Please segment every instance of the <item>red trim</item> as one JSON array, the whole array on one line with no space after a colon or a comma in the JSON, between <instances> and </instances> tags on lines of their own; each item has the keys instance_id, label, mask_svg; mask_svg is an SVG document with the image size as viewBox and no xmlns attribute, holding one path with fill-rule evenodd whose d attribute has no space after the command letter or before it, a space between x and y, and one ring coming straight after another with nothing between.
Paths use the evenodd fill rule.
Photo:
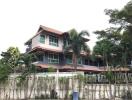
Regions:
<instances>
[{"instance_id":1,"label":"red trim","mask_svg":"<svg viewBox=\"0 0 132 100\"><path fill-rule=\"evenodd\" d=\"M41 68L46 69L50 67L54 67L52 68L66 71L72 71L75 69L71 66L73 65L66 65L62 66L58 65L44 64L34 64L37 66ZM94 66L88 66L84 65L86 66L79 66L77 67L77 71L91 72L101 72L103 71L98 68Z\"/></svg>"},{"instance_id":2,"label":"red trim","mask_svg":"<svg viewBox=\"0 0 132 100\"><path fill-rule=\"evenodd\" d=\"M28 52L32 52L38 50L44 51L48 51L60 53L63 51L54 49L46 48L45 48L38 46L34 48L30 51Z\"/></svg>"},{"instance_id":3,"label":"red trim","mask_svg":"<svg viewBox=\"0 0 132 100\"><path fill-rule=\"evenodd\" d=\"M62 35L64 32L59 31L55 29L44 26L40 25L40 29L41 28L44 30L48 32L55 33L58 35Z\"/></svg>"},{"instance_id":4,"label":"red trim","mask_svg":"<svg viewBox=\"0 0 132 100\"><path fill-rule=\"evenodd\" d=\"M122 67L118 68L115 68L109 69L105 67L101 67L100 69L104 71L102 72L106 72L110 70L110 71L115 72L126 72L131 71L129 70L131 69Z\"/></svg>"}]
</instances>

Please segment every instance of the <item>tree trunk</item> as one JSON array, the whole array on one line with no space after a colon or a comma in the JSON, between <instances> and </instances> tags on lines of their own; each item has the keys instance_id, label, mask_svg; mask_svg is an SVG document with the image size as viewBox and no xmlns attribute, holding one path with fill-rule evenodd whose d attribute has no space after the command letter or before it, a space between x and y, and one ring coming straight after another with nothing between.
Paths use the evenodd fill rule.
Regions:
<instances>
[{"instance_id":1,"label":"tree trunk","mask_svg":"<svg viewBox=\"0 0 132 100\"><path fill-rule=\"evenodd\" d=\"M74 70L75 75L76 74L77 68L77 57L75 53L73 53L72 58ZM73 91L77 91L77 84L74 84L73 87ZM76 80L76 79L73 75L73 83L77 83Z\"/></svg>"},{"instance_id":2,"label":"tree trunk","mask_svg":"<svg viewBox=\"0 0 132 100\"><path fill-rule=\"evenodd\" d=\"M106 56L106 69L110 70L109 69L109 67L107 55Z\"/></svg>"},{"instance_id":3,"label":"tree trunk","mask_svg":"<svg viewBox=\"0 0 132 100\"><path fill-rule=\"evenodd\" d=\"M73 53L72 58L74 70L76 73L77 69L77 57L75 53Z\"/></svg>"}]
</instances>

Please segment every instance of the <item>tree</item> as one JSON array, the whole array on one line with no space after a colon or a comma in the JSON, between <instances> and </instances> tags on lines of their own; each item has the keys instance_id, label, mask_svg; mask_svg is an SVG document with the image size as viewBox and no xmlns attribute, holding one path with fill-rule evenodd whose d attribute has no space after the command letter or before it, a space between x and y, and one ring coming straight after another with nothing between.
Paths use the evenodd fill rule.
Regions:
<instances>
[{"instance_id":1,"label":"tree","mask_svg":"<svg viewBox=\"0 0 132 100\"><path fill-rule=\"evenodd\" d=\"M5 83L7 80L10 73L10 67L6 64L4 64L1 60L0 63L0 83Z\"/></svg>"},{"instance_id":2,"label":"tree","mask_svg":"<svg viewBox=\"0 0 132 100\"><path fill-rule=\"evenodd\" d=\"M25 68L23 72L26 73L34 73L36 71L35 68L34 64L32 63L34 62L38 59L37 58L35 54L28 54L24 53L26 54L21 54L21 57L20 55L19 61L23 61L23 63L25 66Z\"/></svg>"},{"instance_id":3,"label":"tree","mask_svg":"<svg viewBox=\"0 0 132 100\"><path fill-rule=\"evenodd\" d=\"M110 17L109 23L116 25L117 26L115 26L118 31L119 29L119 33L121 37L120 40L120 44L119 44L122 49L123 54L122 55L123 66L125 66L126 67L128 63L130 63L130 60L132 60L132 45L131 47L132 42L131 37L132 39L132 33L131 35L132 31L132 2L131 0L120 10L115 9L115 10L110 9L106 9L105 11L106 15L109 15ZM128 60L129 62L127 62Z\"/></svg>"},{"instance_id":4,"label":"tree","mask_svg":"<svg viewBox=\"0 0 132 100\"><path fill-rule=\"evenodd\" d=\"M6 52L2 52L1 57L2 55L2 57L1 61L5 64L8 65L8 68L9 66L12 71L13 73L15 70L15 69L18 65L18 61L20 56L20 52L18 48L16 47L9 47Z\"/></svg>"},{"instance_id":5,"label":"tree","mask_svg":"<svg viewBox=\"0 0 132 100\"><path fill-rule=\"evenodd\" d=\"M18 86L22 86L20 85L25 84L25 87L24 85L25 89L25 99L26 99L30 98L33 90L34 84L35 86L35 81L36 67L33 63L33 62L37 60L37 58L35 54L28 54L24 53L26 54L21 54L20 59L19 57L19 61L23 61L24 67L22 71L20 76L18 77L19 81ZM33 77L31 76L33 79L33 81L31 85L30 83L31 86L29 96L27 95L28 87L28 79L29 81L28 76L32 75L33 73ZM23 67L22 65L21 67Z\"/></svg>"},{"instance_id":6,"label":"tree","mask_svg":"<svg viewBox=\"0 0 132 100\"><path fill-rule=\"evenodd\" d=\"M68 32L69 34L68 35L68 39L67 40L69 43L69 45L65 47L64 53L66 53L70 51L72 51L72 60L75 71L77 70L77 62L80 55L82 51L84 51L88 53L90 52L90 50L87 44L86 43L86 42L83 36L89 36L89 33L86 31L82 31L79 33L74 29L73 29Z\"/></svg>"},{"instance_id":7,"label":"tree","mask_svg":"<svg viewBox=\"0 0 132 100\"><path fill-rule=\"evenodd\" d=\"M109 15L110 17L110 18L109 22L113 24L116 24L117 26L117 24L121 26L123 27L121 28L125 28L125 26L132 24L132 1L131 0L123 7L124 8L120 10L116 9L114 10L110 9L106 9L105 11L106 15Z\"/></svg>"},{"instance_id":8,"label":"tree","mask_svg":"<svg viewBox=\"0 0 132 100\"><path fill-rule=\"evenodd\" d=\"M104 40L97 41L97 42L93 49L93 55L97 56L95 55L101 55L103 59L104 63L105 61L104 65L106 65L108 69L108 66L115 66L119 64L119 59L117 59L117 57L114 57L114 62L110 59L113 59L113 55L111 54L116 54L116 56L118 55L119 57L120 52L118 51L120 50L119 46L113 43L109 40L107 39L102 39Z\"/></svg>"},{"instance_id":9,"label":"tree","mask_svg":"<svg viewBox=\"0 0 132 100\"><path fill-rule=\"evenodd\" d=\"M79 34L75 29L71 29L73 30L70 30L67 38L68 45L66 45L64 49L64 53L70 52L71 50L72 54L72 62L74 69L75 73L77 71L77 67L78 59L79 58L82 51L86 52L87 53L91 52L90 51L90 50L87 44L86 43L86 42L83 36L89 36L89 33L86 31L81 31ZM76 91L76 86L74 86L73 90ZM73 77L73 83L75 83L75 79Z\"/></svg>"},{"instance_id":10,"label":"tree","mask_svg":"<svg viewBox=\"0 0 132 100\"><path fill-rule=\"evenodd\" d=\"M127 67L128 64L130 64L130 62L132 59L132 45L131 47L132 42L131 37L132 39L132 33L131 35L132 31L132 1L128 2L123 8L124 9L119 10L115 9L115 10L110 9L106 9L104 13L110 17L109 22L109 23L113 24L113 27L108 28L104 30L98 31L97 31L94 33L98 35L99 42L101 39L101 41L105 39L106 40L110 41L112 43L117 47L113 49L117 56L118 60L118 65L122 66ZM109 46L107 49L110 48ZM105 46L104 48L106 48Z\"/></svg>"},{"instance_id":11,"label":"tree","mask_svg":"<svg viewBox=\"0 0 132 100\"><path fill-rule=\"evenodd\" d=\"M12 73L14 73L15 75L16 69L18 66L18 62L20 55L19 49L16 47L9 47L6 52L2 52L1 57L2 55L2 59L0 61L0 66L1 64L0 68L1 70L0 71L1 75L1 79L5 80L6 79L7 81L8 76ZM14 78L14 83L15 81L15 76Z\"/></svg>"},{"instance_id":12,"label":"tree","mask_svg":"<svg viewBox=\"0 0 132 100\"><path fill-rule=\"evenodd\" d=\"M15 87L15 78L17 77L15 77L17 66L18 68L18 60L20 56L20 53L18 48L16 47L9 47L6 52L2 52L1 57L2 55L1 64L2 64L0 69L1 69L0 73L3 74L1 76L3 77L0 77L4 80L2 81L7 80L9 79L7 79L9 75L13 73L13 87ZM14 97L14 89L13 91L13 99Z\"/></svg>"},{"instance_id":13,"label":"tree","mask_svg":"<svg viewBox=\"0 0 132 100\"><path fill-rule=\"evenodd\" d=\"M94 52L99 53L100 53L104 50L102 48L109 51L109 55L111 52L111 47L112 49L112 53L115 53L117 55L114 59L114 61L116 57L116 63L119 63L115 65L117 66L124 67L128 67L128 65L132 59L132 45L131 47L132 42L131 38L132 38L132 7L132 1L130 1L123 7L124 8L120 10L116 9L114 10L110 9L106 9L104 13L110 17L109 23L114 25L113 26L113 27L108 28L104 30L94 32L98 35L98 39L100 39L94 48ZM104 42L102 43L105 39L106 40L113 44L113 46L111 44L111 46L105 41L105 43L107 45L103 45L104 43ZM125 80L128 87L128 78L126 72L125 75ZM108 74L107 76L109 76ZM102 44L99 44L100 43ZM113 47L114 46L114 49ZM129 87L128 88L129 90Z\"/></svg>"}]
</instances>

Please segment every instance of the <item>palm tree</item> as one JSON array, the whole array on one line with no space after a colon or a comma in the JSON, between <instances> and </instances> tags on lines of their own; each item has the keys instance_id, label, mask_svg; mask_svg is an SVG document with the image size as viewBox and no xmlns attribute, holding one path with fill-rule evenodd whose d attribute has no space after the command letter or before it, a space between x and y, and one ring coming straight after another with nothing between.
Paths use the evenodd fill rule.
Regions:
<instances>
[{"instance_id":1,"label":"palm tree","mask_svg":"<svg viewBox=\"0 0 132 100\"><path fill-rule=\"evenodd\" d=\"M69 42L69 45L66 46L64 50L64 53L66 53L70 51L72 52L72 61L75 72L77 69L77 64L78 58L79 58L82 51L86 52L84 53L89 53L90 51L90 50L87 44L86 43L87 39L82 36L89 36L89 33L86 31L81 31L79 34L75 29L71 29L68 33L70 33L68 35L67 42Z\"/></svg>"},{"instance_id":2,"label":"palm tree","mask_svg":"<svg viewBox=\"0 0 132 100\"><path fill-rule=\"evenodd\" d=\"M37 58L35 54L22 54L20 57L19 63L22 61L25 66L20 66L22 67L22 71L20 76L19 77L20 81L19 79L19 84L17 85L23 85L21 84L25 83L25 87L24 85L25 89L25 99L30 98L33 90L34 84L35 86L35 81L36 67L33 63L33 62L37 60ZM32 75L33 73L33 80L32 84L30 88L30 92L28 97L27 93L28 95L27 91L28 93L28 87L29 89L28 84L28 79L29 81L28 76Z\"/></svg>"},{"instance_id":3,"label":"palm tree","mask_svg":"<svg viewBox=\"0 0 132 100\"><path fill-rule=\"evenodd\" d=\"M89 36L89 33L86 31L82 31L79 33L74 29L71 30L67 33L69 33L66 39L68 40L66 40L68 43L69 44L63 47L65 47L64 50L64 54L68 52L72 52L72 64L74 68L75 73L77 70L78 59L80 56L81 52L85 52L87 55L90 51L90 50L87 44L86 45L86 41L89 41L87 39L82 36ZM76 91L77 93L77 85L78 84L74 85L73 89L74 93ZM76 81L73 76L73 83L71 84L76 83Z\"/></svg>"}]
</instances>

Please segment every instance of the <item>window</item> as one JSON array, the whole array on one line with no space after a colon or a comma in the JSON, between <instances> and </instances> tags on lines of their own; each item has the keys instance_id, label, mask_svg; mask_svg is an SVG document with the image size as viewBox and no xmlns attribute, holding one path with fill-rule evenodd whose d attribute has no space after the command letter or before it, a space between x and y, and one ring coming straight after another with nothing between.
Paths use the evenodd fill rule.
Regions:
<instances>
[{"instance_id":1,"label":"window","mask_svg":"<svg viewBox=\"0 0 132 100\"><path fill-rule=\"evenodd\" d=\"M84 62L85 65L88 65L89 64L89 60L87 59L85 59Z\"/></svg>"},{"instance_id":2,"label":"window","mask_svg":"<svg viewBox=\"0 0 132 100\"><path fill-rule=\"evenodd\" d=\"M78 59L78 64L82 64L82 57L81 57L79 58Z\"/></svg>"},{"instance_id":3,"label":"window","mask_svg":"<svg viewBox=\"0 0 132 100\"><path fill-rule=\"evenodd\" d=\"M59 62L59 55L58 54L50 53L48 55L48 63L58 64Z\"/></svg>"},{"instance_id":4,"label":"window","mask_svg":"<svg viewBox=\"0 0 132 100\"><path fill-rule=\"evenodd\" d=\"M41 43L45 43L45 35L40 35L39 42Z\"/></svg>"},{"instance_id":5,"label":"window","mask_svg":"<svg viewBox=\"0 0 132 100\"><path fill-rule=\"evenodd\" d=\"M51 36L50 34L49 39L49 45L58 46L58 38L54 36Z\"/></svg>"},{"instance_id":6,"label":"window","mask_svg":"<svg viewBox=\"0 0 132 100\"><path fill-rule=\"evenodd\" d=\"M43 55L39 55L37 56L38 60L39 61L43 61Z\"/></svg>"},{"instance_id":7,"label":"window","mask_svg":"<svg viewBox=\"0 0 132 100\"><path fill-rule=\"evenodd\" d=\"M72 55L66 55L66 64L72 64ZM78 57L80 58L77 58L77 64L80 64L81 66L82 62L82 57Z\"/></svg>"},{"instance_id":8,"label":"window","mask_svg":"<svg viewBox=\"0 0 132 100\"><path fill-rule=\"evenodd\" d=\"M67 55L66 58L66 64L72 64L72 56L71 55Z\"/></svg>"}]
</instances>

